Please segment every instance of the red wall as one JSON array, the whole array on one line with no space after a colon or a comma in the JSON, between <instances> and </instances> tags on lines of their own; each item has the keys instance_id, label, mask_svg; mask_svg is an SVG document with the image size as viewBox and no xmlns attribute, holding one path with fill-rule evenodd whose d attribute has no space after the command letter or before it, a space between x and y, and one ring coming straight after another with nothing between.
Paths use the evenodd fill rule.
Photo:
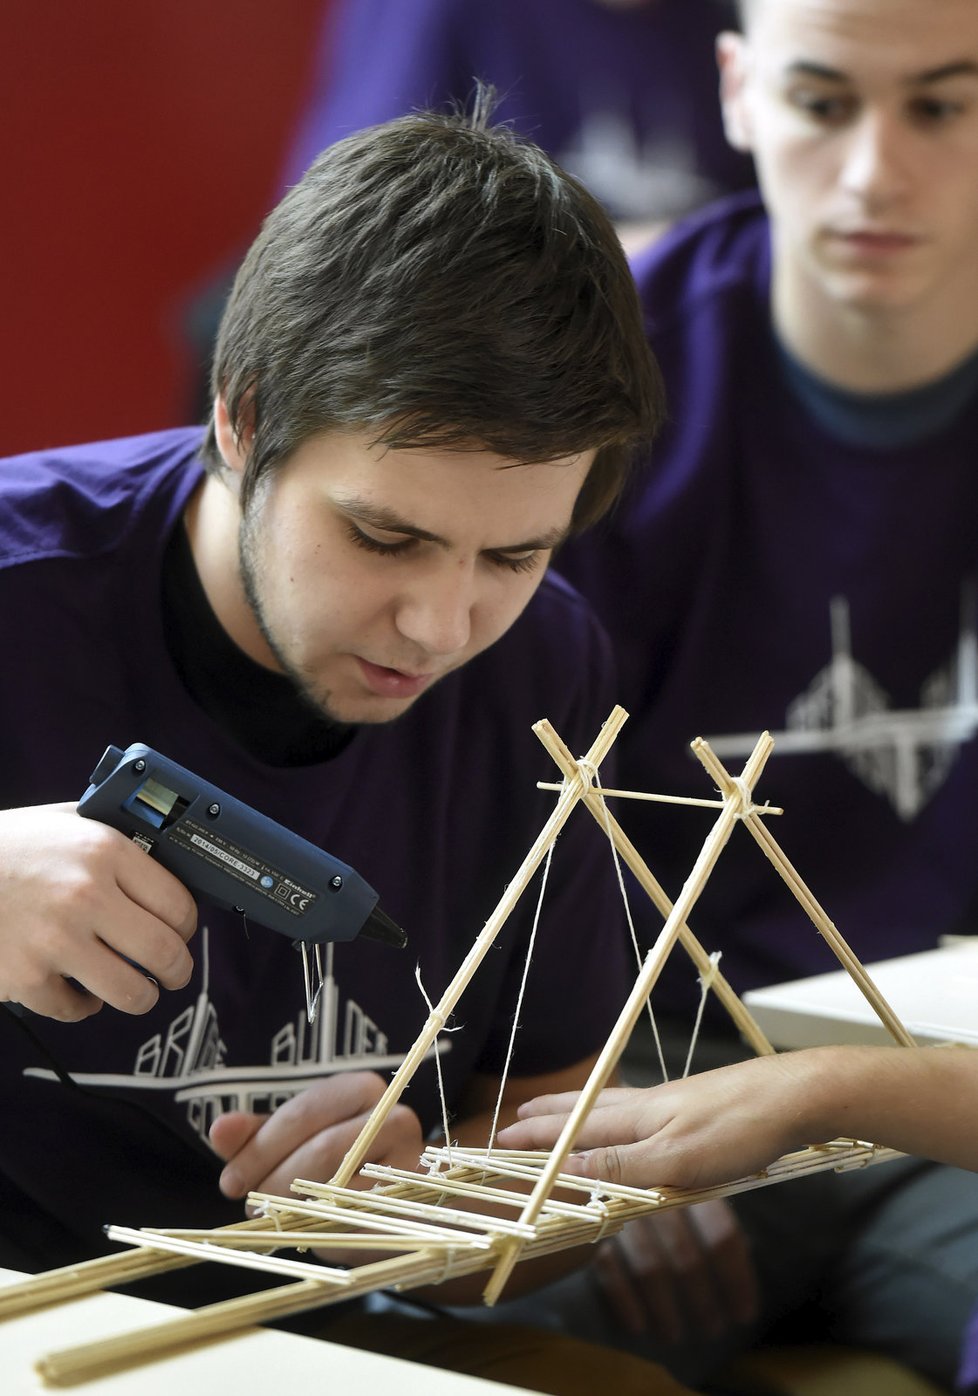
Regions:
<instances>
[{"instance_id":1,"label":"red wall","mask_svg":"<svg viewBox=\"0 0 978 1396\"><path fill-rule=\"evenodd\" d=\"M195 396L196 370L183 322L188 303L246 246L278 192L278 173L293 123L304 98L323 0L5 0L0 6L0 453L152 429L185 421Z\"/></svg>"}]
</instances>

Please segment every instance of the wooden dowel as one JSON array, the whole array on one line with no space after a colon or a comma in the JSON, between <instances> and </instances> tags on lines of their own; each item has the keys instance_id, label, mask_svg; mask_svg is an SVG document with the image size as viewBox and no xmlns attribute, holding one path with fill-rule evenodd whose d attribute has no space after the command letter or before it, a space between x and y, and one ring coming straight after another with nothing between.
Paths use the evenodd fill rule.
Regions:
<instances>
[{"instance_id":1,"label":"wooden dowel","mask_svg":"<svg viewBox=\"0 0 978 1396\"><path fill-rule=\"evenodd\" d=\"M885 1028L899 1045L916 1046L915 1040L900 1020L879 989L775 840L766 825L753 814L748 814L744 822L749 831L844 968L853 980ZM708 744L702 738L698 756L722 790L734 786L731 778Z\"/></svg>"},{"instance_id":2,"label":"wooden dowel","mask_svg":"<svg viewBox=\"0 0 978 1396\"><path fill-rule=\"evenodd\" d=\"M418 1038L406 1056L334 1175L333 1181L341 1185L347 1184L365 1160L370 1147L449 1017L462 993L492 945L538 867L585 791L585 783L580 773L566 784L547 822L437 1005ZM596 769L612 745L627 717L625 710L617 706L603 725L584 760Z\"/></svg>"},{"instance_id":3,"label":"wooden dowel","mask_svg":"<svg viewBox=\"0 0 978 1396\"><path fill-rule=\"evenodd\" d=\"M180 1229L166 1231L144 1228L135 1233L139 1239L137 1244L146 1244L147 1238L159 1235L189 1241L205 1242L234 1252L243 1249L253 1249L257 1252L272 1251L278 1248L294 1248L301 1251L320 1247L383 1250L426 1249L439 1246L457 1248L463 1239L466 1246L487 1247L490 1243L486 1236L470 1233L462 1237L453 1232L444 1231L439 1235L426 1234L422 1236L401 1233L355 1232L351 1233L321 1230L284 1232L274 1234L254 1233L249 1237L237 1237L206 1230ZM325 1267L319 1266L317 1272L326 1274Z\"/></svg>"},{"instance_id":4,"label":"wooden dowel","mask_svg":"<svg viewBox=\"0 0 978 1396\"><path fill-rule=\"evenodd\" d=\"M709 955L687 924L683 923L679 931L679 941L701 976L709 975L713 991L737 1029L757 1055L773 1055L775 1049L753 1016L719 970L713 964ZM596 792L589 790L584 797L584 803L603 831L610 835L619 854L653 904L666 920L672 912L673 904L636 848ZM577 766L572 754L551 726L542 724L540 737L549 753L567 778Z\"/></svg>"},{"instance_id":5,"label":"wooden dowel","mask_svg":"<svg viewBox=\"0 0 978 1396\"><path fill-rule=\"evenodd\" d=\"M434 1216L439 1223L443 1220L471 1231L506 1231L518 1235L528 1235L531 1231L516 1220L481 1216L475 1213L449 1208L402 1195L389 1197L376 1193L358 1195L369 1198L362 1205L384 1211L385 1217L389 1213L396 1219L390 1224L398 1226L397 1217L407 1218L401 1224L406 1228L410 1225L420 1225L411 1221L412 1217ZM323 1215L326 1209L316 1204L310 1204L310 1210L315 1215ZM415 1187L424 1187L424 1179L419 1177Z\"/></svg>"},{"instance_id":6,"label":"wooden dowel","mask_svg":"<svg viewBox=\"0 0 978 1396\"><path fill-rule=\"evenodd\" d=\"M742 805L742 798L738 789L727 798L665 923L646 960L619 1018L571 1112L520 1218L525 1224L535 1221L563 1166L582 1124L611 1075L679 934L680 928L686 921L737 821ZM495 1303L519 1258L521 1242L515 1238L504 1243L494 1272L484 1292L485 1303ZM752 790L774 743L766 732L760 738L744 769L743 781L748 789Z\"/></svg>"},{"instance_id":7,"label":"wooden dowel","mask_svg":"<svg viewBox=\"0 0 978 1396\"><path fill-rule=\"evenodd\" d=\"M154 1247L180 1255L185 1255L198 1262L207 1261L297 1277L309 1276L324 1284L331 1283L344 1287L350 1283L350 1272L309 1261L298 1260L288 1257L231 1250L211 1241L193 1240L183 1237L154 1233L152 1243ZM107 1231L111 1239L135 1245L145 1244L146 1236L138 1229L112 1225Z\"/></svg>"},{"instance_id":8,"label":"wooden dowel","mask_svg":"<svg viewBox=\"0 0 978 1396\"><path fill-rule=\"evenodd\" d=\"M589 788L594 794L604 798L623 798L638 801L662 803L705 808L722 808L723 800L647 793L593 785ZM563 787L562 782L536 781L537 789L559 792ZM783 808L766 805L755 807L755 812L762 814L780 815L784 813Z\"/></svg>"},{"instance_id":9,"label":"wooden dowel","mask_svg":"<svg viewBox=\"0 0 978 1396\"><path fill-rule=\"evenodd\" d=\"M195 1262L148 1248L109 1255L40 1273L9 1286L0 1287L0 1320L20 1315L37 1308L79 1297L107 1288L131 1283L149 1276L188 1266ZM272 1224L260 1217L232 1225L228 1230L243 1231L268 1227Z\"/></svg>"}]
</instances>

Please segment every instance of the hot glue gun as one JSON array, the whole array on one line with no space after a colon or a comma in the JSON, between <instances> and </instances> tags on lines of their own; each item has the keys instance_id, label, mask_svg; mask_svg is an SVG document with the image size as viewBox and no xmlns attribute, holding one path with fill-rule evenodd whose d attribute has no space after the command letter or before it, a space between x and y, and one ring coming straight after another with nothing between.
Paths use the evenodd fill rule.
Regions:
<instances>
[{"instance_id":1,"label":"hot glue gun","mask_svg":"<svg viewBox=\"0 0 978 1396\"><path fill-rule=\"evenodd\" d=\"M323 979L321 948L324 943L351 940L361 934L403 948L407 936L378 906L378 895L353 868L146 746L133 743L125 751L110 745L103 754L77 807L78 813L116 828L149 853L196 895L289 937L302 952L307 1009L312 1022ZM318 973L318 987L314 988L310 951Z\"/></svg>"}]
</instances>

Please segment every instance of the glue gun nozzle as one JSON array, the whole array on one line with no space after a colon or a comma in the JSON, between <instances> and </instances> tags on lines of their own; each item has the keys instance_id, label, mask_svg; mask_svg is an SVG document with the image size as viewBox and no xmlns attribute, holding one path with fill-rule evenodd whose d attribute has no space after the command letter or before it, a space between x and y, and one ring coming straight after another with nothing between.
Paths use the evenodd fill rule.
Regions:
<instances>
[{"instance_id":1,"label":"glue gun nozzle","mask_svg":"<svg viewBox=\"0 0 978 1396\"><path fill-rule=\"evenodd\" d=\"M407 944L407 937L404 931L382 910L378 903L373 909L363 926L360 933L365 938L381 941L399 948L404 948Z\"/></svg>"}]
</instances>

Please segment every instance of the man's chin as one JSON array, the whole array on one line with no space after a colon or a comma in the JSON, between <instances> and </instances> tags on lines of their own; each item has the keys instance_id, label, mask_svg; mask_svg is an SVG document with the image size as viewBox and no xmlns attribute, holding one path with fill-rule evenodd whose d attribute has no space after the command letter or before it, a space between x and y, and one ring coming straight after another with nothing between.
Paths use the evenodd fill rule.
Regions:
<instances>
[{"instance_id":1,"label":"man's chin","mask_svg":"<svg viewBox=\"0 0 978 1396\"><path fill-rule=\"evenodd\" d=\"M339 699L334 693L322 698L307 694L309 700L324 718L336 724L353 726L386 724L396 720L408 712L425 694L421 693L415 696L394 698L369 695Z\"/></svg>"}]
</instances>

